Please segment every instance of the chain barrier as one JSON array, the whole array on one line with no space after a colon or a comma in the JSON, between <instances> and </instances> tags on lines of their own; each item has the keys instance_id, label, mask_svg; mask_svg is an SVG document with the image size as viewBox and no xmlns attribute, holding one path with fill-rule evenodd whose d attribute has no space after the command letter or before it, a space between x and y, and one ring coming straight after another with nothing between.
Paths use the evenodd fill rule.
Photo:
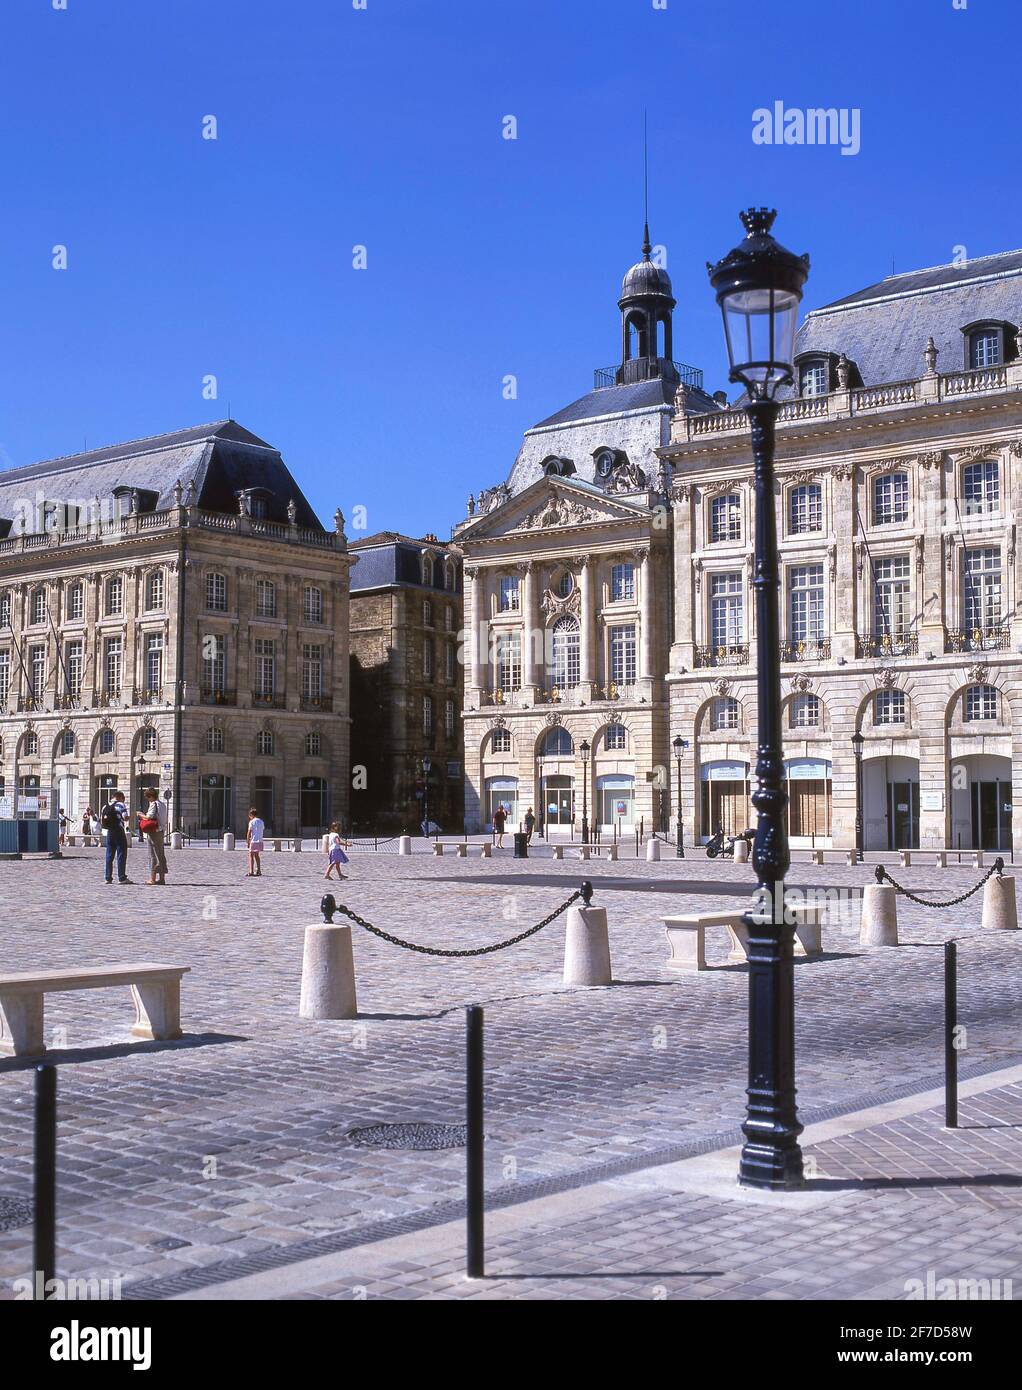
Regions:
<instances>
[{"instance_id":1,"label":"chain barrier","mask_svg":"<svg viewBox=\"0 0 1022 1390\"><path fill-rule=\"evenodd\" d=\"M344 842L349 846L363 846L367 847L371 845L375 848L381 846L395 842L401 837L398 836L392 836L388 837L378 837L366 838L348 837Z\"/></svg>"},{"instance_id":2,"label":"chain barrier","mask_svg":"<svg viewBox=\"0 0 1022 1390\"><path fill-rule=\"evenodd\" d=\"M381 939L395 945L414 952L442 957L474 957L493 953L519 943L534 935L554 921L579 899L583 899L586 907L590 906L594 889L588 880L559 907L536 925L510 939L480 948L464 949L433 948L404 940L373 925L342 904L336 904L332 896L328 894L324 897L321 907L326 921L332 923L333 912L337 912Z\"/></svg>"},{"instance_id":3,"label":"chain barrier","mask_svg":"<svg viewBox=\"0 0 1022 1390\"><path fill-rule=\"evenodd\" d=\"M933 901L922 898L912 892L896 881L882 864L875 867L875 875L877 882L882 885L885 881L889 882L897 892L903 895L909 900L924 907L947 908L955 906L965 901L978 891L994 874L1003 875L1004 859L999 856L985 875L970 889L958 897L944 901Z\"/></svg>"}]
</instances>

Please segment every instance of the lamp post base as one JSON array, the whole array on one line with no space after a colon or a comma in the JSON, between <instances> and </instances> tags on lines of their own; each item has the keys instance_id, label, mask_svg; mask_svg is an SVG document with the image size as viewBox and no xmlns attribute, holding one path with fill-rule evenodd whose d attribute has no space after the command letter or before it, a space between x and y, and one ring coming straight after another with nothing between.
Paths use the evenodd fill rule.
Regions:
<instances>
[{"instance_id":1,"label":"lamp post base","mask_svg":"<svg viewBox=\"0 0 1022 1390\"><path fill-rule=\"evenodd\" d=\"M797 1142L793 1139L791 1148L780 1148L775 1145L748 1140L742 1149L739 1173L739 1185L772 1190L797 1190L805 1186L802 1154Z\"/></svg>"}]
</instances>

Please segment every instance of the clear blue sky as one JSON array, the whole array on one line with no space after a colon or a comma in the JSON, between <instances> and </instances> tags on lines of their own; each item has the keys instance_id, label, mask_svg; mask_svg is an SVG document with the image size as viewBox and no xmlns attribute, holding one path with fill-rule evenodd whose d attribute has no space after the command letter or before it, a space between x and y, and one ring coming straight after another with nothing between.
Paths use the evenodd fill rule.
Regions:
<instances>
[{"instance_id":1,"label":"clear blue sky","mask_svg":"<svg viewBox=\"0 0 1022 1390\"><path fill-rule=\"evenodd\" d=\"M617 360L619 278L640 252L642 107L649 107L650 215L654 241L665 244L676 295L675 356L705 369L708 389L726 386L719 322L703 268L738 239L737 209L755 202L779 207L778 237L813 258L808 308L899 270L948 261L961 244L971 257L1021 245L1017 98L1022 9L1017 0L861 0L850 6L799 0L666 0L487 0L329 0L66 0L2 0L0 37L0 462L13 465L218 418L229 413L281 449L321 516L366 505L369 528L447 534L471 492L505 477L524 429L590 388L593 368ZM860 108L862 150L752 144L752 111L781 99L786 105ZM68 246L68 271L51 268L51 247ZM220 399L202 400L202 377L216 374ZM368 270L352 269L353 245L368 247ZM219 139L201 139L203 116L216 115ZM518 140L501 139L502 117L517 117ZM502 399L502 377L518 377L518 400Z\"/></svg>"}]
</instances>

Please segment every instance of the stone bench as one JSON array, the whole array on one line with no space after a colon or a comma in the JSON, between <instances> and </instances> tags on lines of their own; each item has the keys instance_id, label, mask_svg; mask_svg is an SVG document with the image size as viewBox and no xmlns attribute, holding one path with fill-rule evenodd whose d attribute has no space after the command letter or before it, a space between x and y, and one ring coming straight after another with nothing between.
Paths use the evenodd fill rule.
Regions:
<instances>
[{"instance_id":1,"label":"stone bench","mask_svg":"<svg viewBox=\"0 0 1022 1390\"><path fill-rule=\"evenodd\" d=\"M671 954L666 964L668 968L690 972L708 970L705 955L705 933L707 928L723 927L728 931L731 943L728 959L729 963L743 963L747 960L748 932L743 920L745 909L729 909L721 911L674 915L663 918ZM795 918L794 955L807 957L822 954L821 927L821 906L813 905L788 906Z\"/></svg>"},{"instance_id":2,"label":"stone bench","mask_svg":"<svg viewBox=\"0 0 1022 1390\"><path fill-rule=\"evenodd\" d=\"M46 994L127 985L131 987L136 1013L132 1036L153 1040L172 1040L180 1037L180 984L182 975L191 967L174 967L164 964L141 963L67 971L24 972L0 975L0 1053L19 1056L35 1056L45 1054L44 1027L44 999Z\"/></svg>"}]
</instances>

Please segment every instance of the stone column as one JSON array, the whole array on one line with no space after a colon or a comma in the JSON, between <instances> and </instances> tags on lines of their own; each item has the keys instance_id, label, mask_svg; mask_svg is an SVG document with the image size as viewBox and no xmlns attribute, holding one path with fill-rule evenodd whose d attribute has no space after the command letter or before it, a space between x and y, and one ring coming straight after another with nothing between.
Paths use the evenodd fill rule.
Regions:
<instances>
[{"instance_id":1,"label":"stone column","mask_svg":"<svg viewBox=\"0 0 1022 1390\"><path fill-rule=\"evenodd\" d=\"M583 687L581 698L588 700L593 699L593 686L598 683L596 663L596 644L594 640L594 631L596 615L596 605L593 592L596 581L594 558L587 554L580 557L580 585L581 603L580 626L580 676Z\"/></svg>"},{"instance_id":2,"label":"stone column","mask_svg":"<svg viewBox=\"0 0 1022 1390\"><path fill-rule=\"evenodd\" d=\"M641 546L635 553L639 572L640 632L638 677L645 682L652 682L655 673L653 668L654 626L652 567L650 549Z\"/></svg>"},{"instance_id":3,"label":"stone column","mask_svg":"<svg viewBox=\"0 0 1022 1390\"><path fill-rule=\"evenodd\" d=\"M528 704L536 704L536 689L543 683L542 636L538 599L538 575L536 563L528 560L517 567L521 578L523 623L522 640L523 684L523 696Z\"/></svg>"},{"instance_id":4,"label":"stone column","mask_svg":"<svg viewBox=\"0 0 1022 1390\"><path fill-rule=\"evenodd\" d=\"M857 566L864 559L860 546L855 543L859 534L855 516L855 481L853 467L840 465L830 473L832 530L836 545L833 597L831 643L832 657L853 660L855 655L856 603Z\"/></svg>"},{"instance_id":5,"label":"stone column","mask_svg":"<svg viewBox=\"0 0 1022 1390\"><path fill-rule=\"evenodd\" d=\"M675 590L673 642L670 663L671 670L693 669L696 639L694 604L694 564L692 558L694 542L692 523L692 488L688 482L675 482L672 493L674 532L674 580Z\"/></svg>"},{"instance_id":6,"label":"stone column","mask_svg":"<svg viewBox=\"0 0 1022 1390\"><path fill-rule=\"evenodd\" d=\"M927 655L942 656L944 651L944 624L949 618L944 590L944 576L942 530L945 512L943 452L931 452L920 456L918 469L921 535L917 538L916 565L916 582L919 587L917 604L920 614L919 658L925 659ZM930 601L935 594L938 601Z\"/></svg>"}]
</instances>

